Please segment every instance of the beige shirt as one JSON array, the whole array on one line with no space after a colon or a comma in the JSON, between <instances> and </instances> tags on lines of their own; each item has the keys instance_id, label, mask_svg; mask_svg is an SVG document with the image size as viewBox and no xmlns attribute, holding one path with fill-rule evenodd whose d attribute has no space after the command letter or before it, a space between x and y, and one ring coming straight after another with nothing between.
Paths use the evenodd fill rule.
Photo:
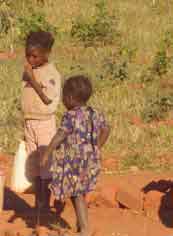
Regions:
<instances>
[{"instance_id":1,"label":"beige shirt","mask_svg":"<svg viewBox=\"0 0 173 236\"><path fill-rule=\"evenodd\" d=\"M48 119L53 115L55 114L57 106L60 100L61 90L61 76L52 63L48 63L38 68L33 70L33 71L35 78L42 88L45 94L52 102L48 105L44 104L43 102L35 90L31 87L29 83L25 81L23 81L22 102L22 110L24 114L24 119L33 119L44 120ZM23 76L25 76L24 73Z\"/></svg>"}]
</instances>

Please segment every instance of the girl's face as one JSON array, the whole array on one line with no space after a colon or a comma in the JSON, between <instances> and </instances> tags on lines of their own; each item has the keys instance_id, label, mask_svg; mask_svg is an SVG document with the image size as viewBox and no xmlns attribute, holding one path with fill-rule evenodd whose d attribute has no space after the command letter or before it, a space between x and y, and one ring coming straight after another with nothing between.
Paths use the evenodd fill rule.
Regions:
<instances>
[{"instance_id":1,"label":"girl's face","mask_svg":"<svg viewBox=\"0 0 173 236\"><path fill-rule=\"evenodd\" d=\"M28 62L33 68L36 68L41 66L48 62L48 58L49 54L46 50L36 47L33 46L26 48L25 55Z\"/></svg>"},{"instance_id":2,"label":"girl's face","mask_svg":"<svg viewBox=\"0 0 173 236\"><path fill-rule=\"evenodd\" d=\"M77 104L75 100L74 100L72 96L68 95L70 96L63 96L63 102L64 106L68 109L66 110L70 110L74 108Z\"/></svg>"}]
</instances>

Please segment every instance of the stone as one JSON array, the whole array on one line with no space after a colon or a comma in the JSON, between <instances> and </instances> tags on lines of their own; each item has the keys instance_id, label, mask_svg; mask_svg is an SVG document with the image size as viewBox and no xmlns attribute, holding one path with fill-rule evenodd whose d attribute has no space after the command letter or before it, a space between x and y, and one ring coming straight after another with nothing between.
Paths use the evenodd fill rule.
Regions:
<instances>
[{"instance_id":1,"label":"stone","mask_svg":"<svg viewBox=\"0 0 173 236\"><path fill-rule=\"evenodd\" d=\"M164 196L164 193L158 191L152 190L154 191L150 191L144 195L143 204L143 208L145 215L149 217L154 219L158 219L158 212L160 211L162 200Z\"/></svg>"},{"instance_id":2,"label":"stone","mask_svg":"<svg viewBox=\"0 0 173 236\"><path fill-rule=\"evenodd\" d=\"M110 185L103 186L105 187L101 189L101 196L104 200L106 205L110 207L117 207L117 201L116 203L117 194L119 190L119 187L115 186L117 185L112 184Z\"/></svg>"},{"instance_id":3,"label":"stone","mask_svg":"<svg viewBox=\"0 0 173 236\"><path fill-rule=\"evenodd\" d=\"M123 206L126 208L131 209L137 211L143 210L142 209L142 199L140 199L136 197L130 193L126 191L122 190L119 190L117 194L116 200Z\"/></svg>"}]
</instances>

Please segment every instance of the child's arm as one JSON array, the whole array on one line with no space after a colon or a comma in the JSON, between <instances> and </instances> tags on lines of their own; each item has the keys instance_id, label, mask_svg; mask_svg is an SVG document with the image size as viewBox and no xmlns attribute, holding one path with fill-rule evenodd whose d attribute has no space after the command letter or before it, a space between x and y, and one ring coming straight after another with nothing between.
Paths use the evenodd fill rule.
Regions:
<instances>
[{"instance_id":1,"label":"child's arm","mask_svg":"<svg viewBox=\"0 0 173 236\"><path fill-rule=\"evenodd\" d=\"M33 72L32 66L28 63L26 63L25 68L25 72L26 72L28 76L27 75L27 80L30 84L35 90L43 102L44 104L48 105L53 101L47 97L44 93L40 85L36 80Z\"/></svg>"},{"instance_id":2,"label":"child's arm","mask_svg":"<svg viewBox=\"0 0 173 236\"><path fill-rule=\"evenodd\" d=\"M60 146L60 145L64 140L67 136L68 134L63 130L59 129L55 135L52 139L50 143L46 149L45 153L44 153L41 165L42 166L44 167L49 158L49 157L53 150Z\"/></svg>"},{"instance_id":3,"label":"child's arm","mask_svg":"<svg viewBox=\"0 0 173 236\"><path fill-rule=\"evenodd\" d=\"M108 126L103 127L105 128L101 128L100 133L98 139L98 147L101 148L106 142L109 136L110 132L110 127Z\"/></svg>"}]
</instances>

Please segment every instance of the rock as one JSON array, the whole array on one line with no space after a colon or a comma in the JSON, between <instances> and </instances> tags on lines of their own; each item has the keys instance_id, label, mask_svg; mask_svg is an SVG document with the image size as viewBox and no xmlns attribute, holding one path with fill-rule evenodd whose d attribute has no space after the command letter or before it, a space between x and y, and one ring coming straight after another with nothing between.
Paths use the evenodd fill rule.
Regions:
<instances>
[{"instance_id":1,"label":"rock","mask_svg":"<svg viewBox=\"0 0 173 236\"><path fill-rule=\"evenodd\" d=\"M89 208L91 205L97 205L98 201L99 201L101 194L100 196L100 192L95 191L91 191L93 192L88 193L85 198L86 202Z\"/></svg>"},{"instance_id":2,"label":"rock","mask_svg":"<svg viewBox=\"0 0 173 236\"><path fill-rule=\"evenodd\" d=\"M136 166L132 166L131 165L130 170L135 173L139 171L139 168Z\"/></svg>"},{"instance_id":3,"label":"rock","mask_svg":"<svg viewBox=\"0 0 173 236\"><path fill-rule=\"evenodd\" d=\"M149 191L148 193L144 195L144 203L143 208L145 209L152 208L156 208L160 207L162 196L163 198L164 193L157 191Z\"/></svg>"},{"instance_id":4,"label":"rock","mask_svg":"<svg viewBox=\"0 0 173 236\"><path fill-rule=\"evenodd\" d=\"M116 200L117 194L119 190L119 187L115 186L117 185L112 184L111 185L107 185L102 188L101 191L101 196L104 200L106 205L109 207L117 207L117 203Z\"/></svg>"},{"instance_id":5,"label":"rock","mask_svg":"<svg viewBox=\"0 0 173 236\"><path fill-rule=\"evenodd\" d=\"M87 194L86 199L86 201L88 205L88 207L94 206L98 206L103 205L107 207L113 208L118 206L117 202L116 201L116 195L118 191L118 187L115 186L117 185L107 185L103 187L105 188L99 189L97 191L93 191Z\"/></svg>"},{"instance_id":6,"label":"rock","mask_svg":"<svg viewBox=\"0 0 173 236\"><path fill-rule=\"evenodd\" d=\"M110 157L109 159L109 157L106 159L104 159L102 165L104 169L110 170L114 170L118 168L118 163L119 165L118 161L119 163L119 158L115 156L114 157Z\"/></svg>"},{"instance_id":7,"label":"rock","mask_svg":"<svg viewBox=\"0 0 173 236\"><path fill-rule=\"evenodd\" d=\"M140 199L136 197L130 193L126 191L122 190L119 190L117 194L117 196L116 200L123 206L129 209L131 209L137 211L141 211L142 209L142 199Z\"/></svg>"},{"instance_id":8,"label":"rock","mask_svg":"<svg viewBox=\"0 0 173 236\"><path fill-rule=\"evenodd\" d=\"M164 196L164 193L158 191L152 190L154 191L150 191L144 195L143 209L146 216L148 216L148 217L157 219L158 217L158 213L160 209L163 196Z\"/></svg>"}]
</instances>

